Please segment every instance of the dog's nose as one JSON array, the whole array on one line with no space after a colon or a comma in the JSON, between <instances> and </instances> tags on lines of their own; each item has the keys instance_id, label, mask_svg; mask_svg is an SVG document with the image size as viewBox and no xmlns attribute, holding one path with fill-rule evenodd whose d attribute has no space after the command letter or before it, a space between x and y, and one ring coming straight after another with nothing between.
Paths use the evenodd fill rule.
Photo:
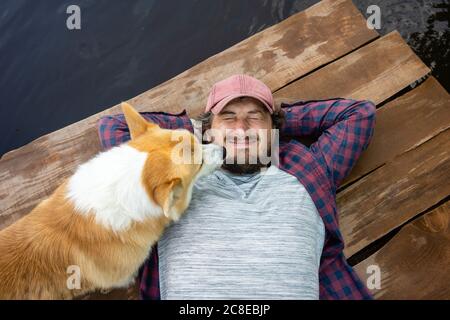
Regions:
<instances>
[{"instance_id":1,"label":"dog's nose","mask_svg":"<svg viewBox=\"0 0 450 320\"><path fill-rule=\"evenodd\" d=\"M211 151L213 155L214 158L222 160L225 160L226 156L226 148L218 145L213 144L211 147L212 151Z\"/></svg>"},{"instance_id":2,"label":"dog's nose","mask_svg":"<svg viewBox=\"0 0 450 320\"><path fill-rule=\"evenodd\" d=\"M203 145L203 159L204 163L209 163L213 164L213 163L218 165L222 163L225 158L226 153L225 149L221 146L220 146L213 143L209 144Z\"/></svg>"}]
</instances>

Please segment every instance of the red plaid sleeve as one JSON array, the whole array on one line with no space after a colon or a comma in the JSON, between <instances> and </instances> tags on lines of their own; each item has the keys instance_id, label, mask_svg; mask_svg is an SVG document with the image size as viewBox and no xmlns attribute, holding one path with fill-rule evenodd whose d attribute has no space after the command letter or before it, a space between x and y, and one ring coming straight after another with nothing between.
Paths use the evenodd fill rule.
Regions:
<instances>
[{"instance_id":1,"label":"red plaid sleeve","mask_svg":"<svg viewBox=\"0 0 450 320\"><path fill-rule=\"evenodd\" d=\"M286 123L281 133L295 137L310 136L318 137L318 140L310 146L310 150L315 154L324 159L328 169L332 175L335 186L338 187L342 181L348 174L361 154L367 147L373 134L375 123L375 112L376 108L373 102L369 101L360 101L339 98L330 100L303 102L298 102L291 105L284 109L286 113Z\"/></svg>"},{"instance_id":2,"label":"red plaid sleeve","mask_svg":"<svg viewBox=\"0 0 450 320\"><path fill-rule=\"evenodd\" d=\"M102 150L106 150L114 146L118 145L127 141L130 139L129 130L124 118L123 114L119 115L102 117L99 121L97 126Z\"/></svg>"}]
</instances>

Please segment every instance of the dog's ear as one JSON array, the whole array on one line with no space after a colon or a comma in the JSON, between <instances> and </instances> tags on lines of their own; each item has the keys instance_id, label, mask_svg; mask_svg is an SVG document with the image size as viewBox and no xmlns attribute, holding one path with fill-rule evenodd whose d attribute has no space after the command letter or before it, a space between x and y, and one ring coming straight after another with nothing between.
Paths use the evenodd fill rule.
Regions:
<instances>
[{"instance_id":1,"label":"dog's ear","mask_svg":"<svg viewBox=\"0 0 450 320\"><path fill-rule=\"evenodd\" d=\"M163 210L164 215L169 218L176 220L179 213L174 211L174 207L176 203L180 200L182 192L182 184L180 178L175 178L167 182L166 182L156 187L154 191L154 198L156 202Z\"/></svg>"},{"instance_id":2,"label":"dog's ear","mask_svg":"<svg viewBox=\"0 0 450 320\"><path fill-rule=\"evenodd\" d=\"M135 139L140 135L144 133L150 128L158 126L149 122L138 112L129 104L125 102L121 102L121 107L123 112L130 131L131 139Z\"/></svg>"}]
</instances>

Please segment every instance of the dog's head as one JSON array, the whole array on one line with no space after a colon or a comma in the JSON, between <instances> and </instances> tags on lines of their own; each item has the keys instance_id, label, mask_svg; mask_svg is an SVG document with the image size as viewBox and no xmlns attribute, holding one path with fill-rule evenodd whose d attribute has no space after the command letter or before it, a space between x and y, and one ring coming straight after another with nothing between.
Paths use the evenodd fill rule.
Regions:
<instances>
[{"instance_id":1,"label":"dog's head","mask_svg":"<svg viewBox=\"0 0 450 320\"><path fill-rule=\"evenodd\" d=\"M222 165L224 156L222 147L212 144L202 145L194 135L187 130L174 130L162 129L157 125L149 122L145 119L130 105L122 102L122 109L130 131L131 139L128 145L142 152L148 153L142 176L142 182L151 200L161 207L165 216L176 221L188 206L191 199L192 188L195 181L202 176L209 174Z\"/></svg>"}]
</instances>

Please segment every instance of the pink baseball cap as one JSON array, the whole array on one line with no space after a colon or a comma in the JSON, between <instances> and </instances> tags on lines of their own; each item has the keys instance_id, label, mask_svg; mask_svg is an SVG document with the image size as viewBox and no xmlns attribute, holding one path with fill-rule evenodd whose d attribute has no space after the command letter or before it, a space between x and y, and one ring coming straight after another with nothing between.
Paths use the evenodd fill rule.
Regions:
<instances>
[{"instance_id":1,"label":"pink baseball cap","mask_svg":"<svg viewBox=\"0 0 450 320\"><path fill-rule=\"evenodd\" d=\"M254 98L262 102L271 114L275 111L273 96L271 90L261 81L253 77L243 74L236 74L214 84L209 95L206 106L205 113L210 111L214 114L217 114L224 108L227 103L236 98L246 96Z\"/></svg>"}]
</instances>

